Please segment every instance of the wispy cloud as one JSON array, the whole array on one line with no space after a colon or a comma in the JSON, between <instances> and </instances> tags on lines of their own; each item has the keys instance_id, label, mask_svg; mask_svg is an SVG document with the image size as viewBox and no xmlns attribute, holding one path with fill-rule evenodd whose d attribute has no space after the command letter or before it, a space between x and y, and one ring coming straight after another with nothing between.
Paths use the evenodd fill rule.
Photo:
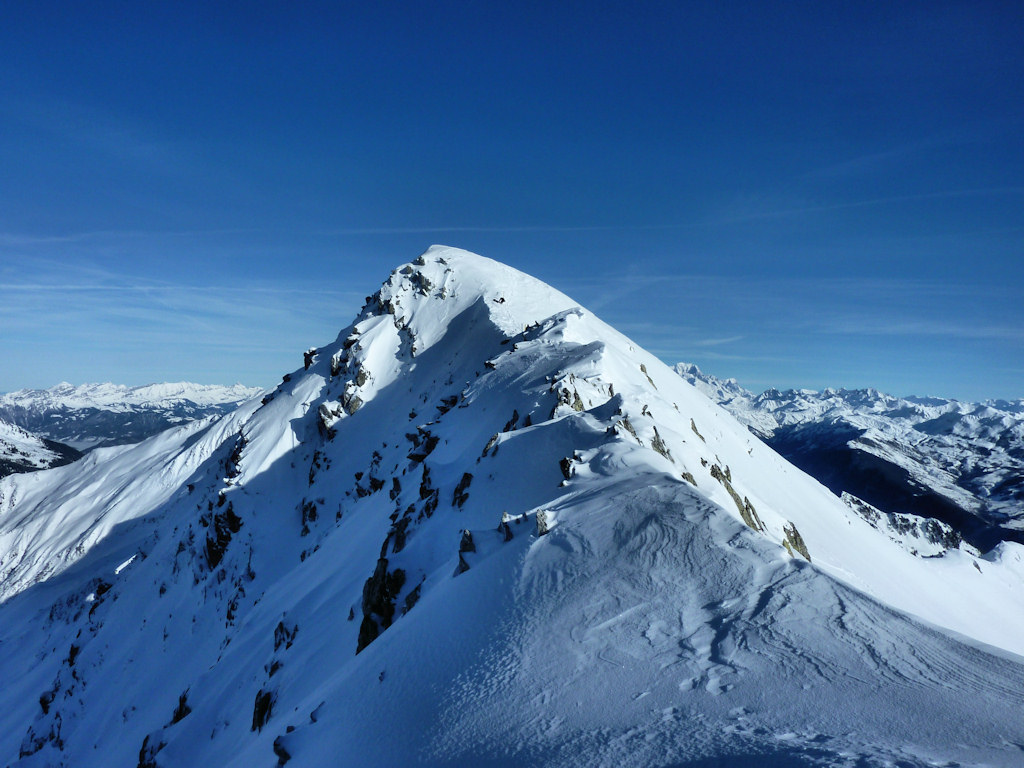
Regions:
<instances>
[{"instance_id":1,"label":"wispy cloud","mask_svg":"<svg viewBox=\"0 0 1024 768\"><path fill-rule=\"evenodd\" d=\"M433 226L358 227L315 230L315 234L326 236L369 235L424 234L460 233L577 232L623 230L644 228L644 225L515 225L493 226L471 225Z\"/></svg>"},{"instance_id":2,"label":"wispy cloud","mask_svg":"<svg viewBox=\"0 0 1024 768\"><path fill-rule=\"evenodd\" d=\"M84 103L37 97L18 101L8 101L0 107L0 112L5 118L43 133L71 145L138 167L143 167L166 174L179 175L195 165L195 157L180 143L162 136L158 128Z\"/></svg>"},{"instance_id":3,"label":"wispy cloud","mask_svg":"<svg viewBox=\"0 0 1024 768\"><path fill-rule=\"evenodd\" d=\"M713 338L701 339L693 343L697 346L704 347L712 347L726 345L735 343L744 339L745 337L741 335L732 336L721 338Z\"/></svg>"},{"instance_id":4,"label":"wispy cloud","mask_svg":"<svg viewBox=\"0 0 1024 768\"><path fill-rule=\"evenodd\" d=\"M98 243L125 240L159 240L230 235L242 235L265 234L264 230L250 229L217 229L213 230L109 230L84 231L47 235L27 233L0 232L0 247L13 248L94 242Z\"/></svg>"},{"instance_id":5,"label":"wispy cloud","mask_svg":"<svg viewBox=\"0 0 1024 768\"><path fill-rule=\"evenodd\" d=\"M925 193L886 196L832 203L796 205L785 207L763 206L752 206L748 203L741 210L704 221L709 225L717 225L794 217L808 214L877 207L907 203L935 200L978 197L1024 196L1024 186L1003 186L971 189L948 190Z\"/></svg>"},{"instance_id":6,"label":"wispy cloud","mask_svg":"<svg viewBox=\"0 0 1024 768\"><path fill-rule=\"evenodd\" d=\"M935 152L946 152L951 148L974 144L1007 135L1019 135L1022 121L1019 117L1000 120L990 120L939 132L896 144L886 148L863 152L843 160L826 164L805 172L800 178L816 180L831 180L851 176L891 171L917 159L928 159Z\"/></svg>"},{"instance_id":7,"label":"wispy cloud","mask_svg":"<svg viewBox=\"0 0 1024 768\"><path fill-rule=\"evenodd\" d=\"M202 377L204 372L220 367L238 372L229 377L245 377L258 384L288 368L290 356L310 343L329 342L351 319L363 299L359 293L322 284L267 285L241 279L228 287L119 278L100 268L63 263L60 269L42 269L22 280L8 278L0 284L0 327L4 328L0 354L8 363L6 378L13 377L17 360L54 372L46 378L68 378L60 372L68 359L92 358L88 363L100 372L91 377L107 378L145 358L147 366L180 367L178 376ZM46 274L59 275L64 279L47 279Z\"/></svg>"},{"instance_id":8,"label":"wispy cloud","mask_svg":"<svg viewBox=\"0 0 1024 768\"><path fill-rule=\"evenodd\" d=\"M878 319L858 317L837 320L827 320L819 326L822 333L846 335L900 336L914 337L923 336L970 340L986 340L1024 342L1024 327L983 324L976 325L934 320L919 320L902 318Z\"/></svg>"}]
</instances>

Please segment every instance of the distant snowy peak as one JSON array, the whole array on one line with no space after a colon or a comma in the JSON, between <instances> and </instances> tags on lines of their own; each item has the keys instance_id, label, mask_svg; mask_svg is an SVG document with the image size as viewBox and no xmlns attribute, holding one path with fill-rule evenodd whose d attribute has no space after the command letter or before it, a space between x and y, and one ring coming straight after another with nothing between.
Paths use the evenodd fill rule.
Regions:
<instances>
[{"instance_id":1,"label":"distant snowy peak","mask_svg":"<svg viewBox=\"0 0 1024 768\"><path fill-rule=\"evenodd\" d=\"M735 378L722 379L702 371L695 363L678 363L672 368L675 372L708 398L729 410L734 417L760 437L767 438L772 434L777 424L772 414L757 407L758 396L741 386Z\"/></svg>"},{"instance_id":2,"label":"distant snowy peak","mask_svg":"<svg viewBox=\"0 0 1024 768\"><path fill-rule=\"evenodd\" d=\"M755 397L754 393L742 387L735 378L721 379L713 375L703 372L696 364L688 363L679 363L674 366L675 372L699 390L717 402L721 402L730 399L751 400Z\"/></svg>"}]
</instances>

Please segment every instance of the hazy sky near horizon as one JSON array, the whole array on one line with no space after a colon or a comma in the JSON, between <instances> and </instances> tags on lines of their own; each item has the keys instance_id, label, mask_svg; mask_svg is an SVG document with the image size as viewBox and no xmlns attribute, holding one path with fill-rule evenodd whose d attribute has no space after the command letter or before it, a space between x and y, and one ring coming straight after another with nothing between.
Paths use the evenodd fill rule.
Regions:
<instances>
[{"instance_id":1,"label":"hazy sky near horizon","mask_svg":"<svg viewBox=\"0 0 1024 768\"><path fill-rule=\"evenodd\" d=\"M77 3L16 1L0 4L0 390L108 380L129 385L171 380L272 385L302 362L303 349L331 341L392 269L437 242L464 247L526 271L567 293L668 362L691 361L753 389L840 386L969 399L1024 397L1024 4L1002 2L862 3L601 2L523 3Z\"/></svg>"}]
</instances>

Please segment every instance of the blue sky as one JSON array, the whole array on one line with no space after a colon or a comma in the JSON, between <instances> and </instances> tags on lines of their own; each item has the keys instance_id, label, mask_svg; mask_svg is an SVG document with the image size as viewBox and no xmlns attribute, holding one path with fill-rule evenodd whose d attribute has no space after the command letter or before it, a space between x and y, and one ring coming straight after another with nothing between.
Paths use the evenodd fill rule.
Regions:
<instances>
[{"instance_id":1,"label":"blue sky","mask_svg":"<svg viewBox=\"0 0 1024 768\"><path fill-rule=\"evenodd\" d=\"M0 391L98 379L130 384L172 380L270 385L301 363L302 349L331 341L392 268L438 242L474 250L540 277L570 295L668 362L686 360L751 387L873 386L890 392L975 399L1024 396L1024 5L1004 2L814 3L491 3L95 3L0 3Z\"/></svg>"}]
</instances>

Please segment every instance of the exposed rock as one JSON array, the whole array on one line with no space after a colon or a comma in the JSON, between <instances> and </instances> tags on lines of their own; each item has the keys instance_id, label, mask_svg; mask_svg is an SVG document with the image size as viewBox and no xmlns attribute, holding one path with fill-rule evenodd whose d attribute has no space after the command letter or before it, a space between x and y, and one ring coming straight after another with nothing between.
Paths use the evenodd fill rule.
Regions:
<instances>
[{"instance_id":1,"label":"exposed rock","mask_svg":"<svg viewBox=\"0 0 1024 768\"><path fill-rule=\"evenodd\" d=\"M582 401L575 389L571 389L567 387L562 387L558 392L558 397L556 403L549 418L554 418L559 407L563 405L568 405L578 412L581 412L585 409ZM552 383L552 389L556 384Z\"/></svg>"},{"instance_id":2,"label":"exposed rock","mask_svg":"<svg viewBox=\"0 0 1024 768\"><path fill-rule=\"evenodd\" d=\"M395 609L395 601L405 582L405 572L401 569L396 569L392 572L387 571L388 559L381 557L378 561L374 573L364 584L362 600L362 609L364 617L360 629L356 653L358 653L377 637L381 629L386 629L393 621ZM377 624L379 619L379 629Z\"/></svg>"},{"instance_id":3,"label":"exposed rock","mask_svg":"<svg viewBox=\"0 0 1024 768\"><path fill-rule=\"evenodd\" d=\"M302 526L300 532L300 536L307 536L310 532L309 523L317 521L318 516L318 512L316 504L311 501L304 500L301 506Z\"/></svg>"},{"instance_id":4,"label":"exposed rock","mask_svg":"<svg viewBox=\"0 0 1024 768\"><path fill-rule=\"evenodd\" d=\"M690 425L692 430L702 441L707 442L703 436L699 431L697 427L693 418L690 419Z\"/></svg>"},{"instance_id":5,"label":"exposed rock","mask_svg":"<svg viewBox=\"0 0 1024 768\"><path fill-rule=\"evenodd\" d=\"M633 426L629 420L628 417L624 417L619 423L639 444L640 440Z\"/></svg>"},{"instance_id":6,"label":"exposed rock","mask_svg":"<svg viewBox=\"0 0 1024 768\"><path fill-rule=\"evenodd\" d=\"M414 507L410 507L405 516L395 522L392 527L390 533L393 543L392 552L396 554L404 549L406 543L407 533L407 529L411 521L409 516L410 512Z\"/></svg>"},{"instance_id":7,"label":"exposed rock","mask_svg":"<svg viewBox=\"0 0 1024 768\"><path fill-rule=\"evenodd\" d=\"M724 486L736 505L743 520L751 529L760 532L764 532L765 528L763 524L760 520L753 506L746 497L741 498L732 485L730 480L717 464L713 464L711 470L712 477L717 480Z\"/></svg>"},{"instance_id":8,"label":"exposed rock","mask_svg":"<svg viewBox=\"0 0 1024 768\"><path fill-rule=\"evenodd\" d=\"M278 758L277 766L284 766L291 758L290 753L285 749L282 735L275 738L272 746L274 753Z\"/></svg>"},{"instance_id":9,"label":"exposed rock","mask_svg":"<svg viewBox=\"0 0 1024 768\"><path fill-rule=\"evenodd\" d=\"M672 462L672 459L670 451L658 432L657 427L654 427L654 437L651 443L651 447L662 456Z\"/></svg>"},{"instance_id":10,"label":"exposed rock","mask_svg":"<svg viewBox=\"0 0 1024 768\"><path fill-rule=\"evenodd\" d=\"M363 400L358 395L352 394L346 394L343 398L342 402L346 412L350 415L353 415L363 404Z\"/></svg>"},{"instance_id":11,"label":"exposed rock","mask_svg":"<svg viewBox=\"0 0 1024 768\"><path fill-rule=\"evenodd\" d=\"M225 463L225 471L227 479L232 479L238 476L240 469L241 454L248 442L243 434L239 432L231 453Z\"/></svg>"},{"instance_id":12,"label":"exposed rock","mask_svg":"<svg viewBox=\"0 0 1024 768\"><path fill-rule=\"evenodd\" d=\"M419 584L407 594L405 599L402 614L407 614L418 601L420 597L422 584Z\"/></svg>"},{"instance_id":13,"label":"exposed rock","mask_svg":"<svg viewBox=\"0 0 1024 768\"><path fill-rule=\"evenodd\" d=\"M791 555L793 555L794 550L804 557L808 562L812 561L805 543L798 531L793 523L789 522L783 528L785 538L784 545Z\"/></svg>"},{"instance_id":14,"label":"exposed rock","mask_svg":"<svg viewBox=\"0 0 1024 768\"><path fill-rule=\"evenodd\" d=\"M760 519L755 509L747 497L743 497L743 509L741 513L746 524L754 530L762 532L766 531L764 524Z\"/></svg>"},{"instance_id":15,"label":"exposed rock","mask_svg":"<svg viewBox=\"0 0 1024 768\"><path fill-rule=\"evenodd\" d=\"M658 389L649 375L645 365L641 363L640 365L640 369L643 373L653 388Z\"/></svg>"},{"instance_id":16,"label":"exposed rock","mask_svg":"<svg viewBox=\"0 0 1024 768\"><path fill-rule=\"evenodd\" d=\"M334 426L335 422L340 418L343 411L343 407L339 405L332 407L330 403L325 402L320 404L318 411L318 429L322 436L329 440L333 439L336 433Z\"/></svg>"},{"instance_id":17,"label":"exposed rock","mask_svg":"<svg viewBox=\"0 0 1024 768\"><path fill-rule=\"evenodd\" d=\"M273 706L277 697L273 691L265 691L261 688L255 698L251 730L259 732L264 727L271 717Z\"/></svg>"},{"instance_id":18,"label":"exposed rock","mask_svg":"<svg viewBox=\"0 0 1024 768\"><path fill-rule=\"evenodd\" d=\"M519 416L517 409L514 409L511 419L503 426L502 432L507 432L515 430L518 422Z\"/></svg>"},{"instance_id":19,"label":"exposed rock","mask_svg":"<svg viewBox=\"0 0 1024 768\"><path fill-rule=\"evenodd\" d=\"M332 356L330 366L330 373L332 377L339 375L345 368L347 363L347 356L344 350L341 350Z\"/></svg>"},{"instance_id":20,"label":"exposed rock","mask_svg":"<svg viewBox=\"0 0 1024 768\"><path fill-rule=\"evenodd\" d=\"M212 519L212 532L206 536L205 553L208 566L212 571L221 561L225 551L232 538L233 534L238 532L242 525L241 519L235 514L231 503L229 502L225 510L214 515Z\"/></svg>"},{"instance_id":21,"label":"exposed rock","mask_svg":"<svg viewBox=\"0 0 1024 768\"><path fill-rule=\"evenodd\" d=\"M938 546L945 550L960 548L963 541L961 534L949 525L936 519L907 514L882 512L873 506L851 494L844 492L841 498L849 507L874 528L881 530L883 525L890 533L890 538L897 537L895 540L911 538L923 538L930 543ZM912 554L918 554L916 549L911 549Z\"/></svg>"},{"instance_id":22,"label":"exposed rock","mask_svg":"<svg viewBox=\"0 0 1024 768\"><path fill-rule=\"evenodd\" d=\"M472 532L467 529L462 531L459 548L460 553L476 552L475 544L473 539Z\"/></svg>"},{"instance_id":23,"label":"exposed rock","mask_svg":"<svg viewBox=\"0 0 1024 768\"><path fill-rule=\"evenodd\" d=\"M468 489L473 478L471 473L465 472L454 491L453 498L453 505L461 508L469 498Z\"/></svg>"},{"instance_id":24,"label":"exposed rock","mask_svg":"<svg viewBox=\"0 0 1024 768\"><path fill-rule=\"evenodd\" d=\"M540 509L536 514L537 535L542 536L549 532L547 513Z\"/></svg>"},{"instance_id":25,"label":"exposed rock","mask_svg":"<svg viewBox=\"0 0 1024 768\"><path fill-rule=\"evenodd\" d=\"M164 741L160 740L151 743L151 738L152 734L145 737L139 752L139 758L137 768L158 768L156 761L156 756L166 745Z\"/></svg>"},{"instance_id":26,"label":"exposed rock","mask_svg":"<svg viewBox=\"0 0 1024 768\"><path fill-rule=\"evenodd\" d=\"M571 479L574 473L573 463L571 459L567 457L563 457L559 462L560 469L565 479L567 480Z\"/></svg>"},{"instance_id":27,"label":"exposed rock","mask_svg":"<svg viewBox=\"0 0 1024 768\"><path fill-rule=\"evenodd\" d=\"M961 535L950 526L932 518L927 518L919 524L919 526L924 536L932 543L943 547L946 549L955 549L959 548L962 541Z\"/></svg>"},{"instance_id":28,"label":"exposed rock","mask_svg":"<svg viewBox=\"0 0 1024 768\"><path fill-rule=\"evenodd\" d=\"M49 713L49 709L57 693L57 689L56 688L40 695L39 702L43 715L47 715Z\"/></svg>"},{"instance_id":29,"label":"exposed rock","mask_svg":"<svg viewBox=\"0 0 1024 768\"><path fill-rule=\"evenodd\" d=\"M441 415L446 413L457 404L459 399L457 395L442 398L441 405L436 406L436 408Z\"/></svg>"},{"instance_id":30,"label":"exposed rock","mask_svg":"<svg viewBox=\"0 0 1024 768\"><path fill-rule=\"evenodd\" d=\"M179 697L179 701L177 706L172 714L171 724L177 723L186 717L193 710L187 705L188 688Z\"/></svg>"},{"instance_id":31,"label":"exposed rock","mask_svg":"<svg viewBox=\"0 0 1024 768\"><path fill-rule=\"evenodd\" d=\"M424 461L439 443L440 438L421 428L415 433L410 433L405 436L414 443L415 450L408 454L409 461L418 462Z\"/></svg>"},{"instance_id":32,"label":"exposed rock","mask_svg":"<svg viewBox=\"0 0 1024 768\"><path fill-rule=\"evenodd\" d=\"M298 625L287 625L281 620L275 629L274 634L274 649L276 653L283 645L286 651L291 647L297 634L298 629Z\"/></svg>"}]
</instances>

